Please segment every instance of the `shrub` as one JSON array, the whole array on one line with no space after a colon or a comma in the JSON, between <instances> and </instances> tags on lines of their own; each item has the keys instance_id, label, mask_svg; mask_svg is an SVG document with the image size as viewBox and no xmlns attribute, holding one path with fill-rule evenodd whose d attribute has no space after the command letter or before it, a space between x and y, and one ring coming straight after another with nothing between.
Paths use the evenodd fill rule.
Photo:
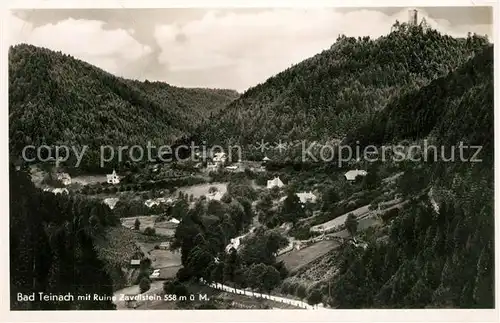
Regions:
<instances>
[{"instance_id":1,"label":"shrub","mask_svg":"<svg viewBox=\"0 0 500 323\"><path fill-rule=\"evenodd\" d=\"M141 293L143 293L149 290L151 286L151 283L149 279L150 278L144 277L140 280L139 286Z\"/></svg>"},{"instance_id":2,"label":"shrub","mask_svg":"<svg viewBox=\"0 0 500 323\"><path fill-rule=\"evenodd\" d=\"M307 291L305 286L299 283L296 288L295 293L295 295L301 299L302 299L306 298L307 294Z\"/></svg>"},{"instance_id":3,"label":"shrub","mask_svg":"<svg viewBox=\"0 0 500 323\"><path fill-rule=\"evenodd\" d=\"M391 209L384 213L380 216L382 220L386 223L390 221L392 219L398 216L399 214L399 208L396 207L396 208Z\"/></svg>"},{"instance_id":4,"label":"shrub","mask_svg":"<svg viewBox=\"0 0 500 323\"><path fill-rule=\"evenodd\" d=\"M311 290L311 291L307 296L307 303L310 305L314 305L318 304L322 302L322 295L320 290L316 288L315 288Z\"/></svg>"},{"instance_id":5,"label":"shrub","mask_svg":"<svg viewBox=\"0 0 500 323\"><path fill-rule=\"evenodd\" d=\"M156 233L155 229L151 227L147 227L146 229L145 227L144 234L147 235L152 236L156 234Z\"/></svg>"}]
</instances>

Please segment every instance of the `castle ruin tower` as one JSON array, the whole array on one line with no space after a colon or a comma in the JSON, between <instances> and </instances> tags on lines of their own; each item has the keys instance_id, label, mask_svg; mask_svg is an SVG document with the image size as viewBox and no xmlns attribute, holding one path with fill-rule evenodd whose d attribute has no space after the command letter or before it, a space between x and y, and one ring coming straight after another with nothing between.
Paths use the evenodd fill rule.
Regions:
<instances>
[{"instance_id":1,"label":"castle ruin tower","mask_svg":"<svg viewBox=\"0 0 500 323\"><path fill-rule=\"evenodd\" d=\"M409 17L408 20L408 24L411 26L416 26L418 23L418 11L415 9L412 9L408 10L408 12Z\"/></svg>"}]
</instances>

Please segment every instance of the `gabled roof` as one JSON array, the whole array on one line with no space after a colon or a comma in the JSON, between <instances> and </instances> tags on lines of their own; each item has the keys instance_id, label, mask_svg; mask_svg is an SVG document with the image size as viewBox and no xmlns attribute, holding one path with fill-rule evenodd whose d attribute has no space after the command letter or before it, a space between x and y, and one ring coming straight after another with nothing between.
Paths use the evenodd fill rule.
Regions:
<instances>
[{"instance_id":1,"label":"gabled roof","mask_svg":"<svg viewBox=\"0 0 500 323\"><path fill-rule=\"evenodd\" d=\"M366 176L367 174L367 172L363 170L359 170L358 169L354 170L351 170L345 173L344 176L345 176L347 180L356 180L354 179L358 176Z\"/></svg>"},{"instance_id":2,"label":"gabled roof","mask_svg":"<svg viewBox=\"0 0 500 323\"><path fill-rule=\"evenodd\" d=\"M311 192L300 192L302 193L297 193L297 195L302 203L311 202L315 202L317 197Z\"/></svg>"},{"instance_id":3,"label":"gabled roof","mask_svg":"<svg viewBox=\"0 0 500 323\"><path fill-rule=\"evenodd\" d=\"M120 198L107 198L103 200L104 204L108 205L110 209L113 209L116 205L119 199Z\"/></svg>"},{"instance_id":4,"label":"gabled roof","mask_svg":"<svg viewBox=\"0 0 500 323\"><path fill-rule=\"evenodd\" d=\"M276 186L280 187L284 186L284 184L279 177L275 177L274 179L270 180L267 181L267 186L268 188Z\"/></svg>"},{"instance_id":5,"label":"gabled roof","mask_svg":"<svg viewBox=\"0 0 500 323\"><path fill-rule=\"evenodd\" d=\"M210 200L215 200L220 201L224 194L222 192L218 191L214 193L210 193L206 195L207 199Z\"/></svg>"},{"instance_id":6,"label":"gabled roof","mask_svg":"<svg viewBox=\"0 0 500 323\"><path fill-rule=\"evenodd\" d=\"M106 175L108 179L112 178L117 177L117 175L115 170L112 170L114 171L110 174L108 174Z\"/></svg>"},{"instance_id":7,"label":"gabled roof","mask_svg":"<svg viewBox=\"0 0 500 323\"><path fill-rule=\"evenodd\" d=\"M316 201L317 197L311 192L303 192L299 193L296 193L296 194L299 199L301 203L312 202L314 203ZM282 196L279 201L282 202L283 202L286 200L287 196Z\"/></svg>"}]
</instances>

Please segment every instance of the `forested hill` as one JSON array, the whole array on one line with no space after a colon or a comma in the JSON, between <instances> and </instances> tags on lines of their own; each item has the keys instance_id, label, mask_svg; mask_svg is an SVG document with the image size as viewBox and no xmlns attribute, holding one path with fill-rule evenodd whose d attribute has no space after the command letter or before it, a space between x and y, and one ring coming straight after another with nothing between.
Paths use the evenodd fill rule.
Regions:
<instances>
[{"instance_id":1,"label":"forested hill","mask_svg":"<svg viewBox=\"0 0 500 323\"><path fill-rule=\"evenodd\" d=\"M171 86L165 83L133 81L114 76L94 66L65 54L29 45L23 44L9 48L9 130L11 149L16 152L27 144L39 145L44 143L50 145L61 143L81 145L126 145L142 144L148 141L159 144L169 144L178 138L189 134L202 119L224 107L238 96L237 91L212 89L188 89Z\"/></svg>"},{"instance_id":2,"label":"forested hill","mask_svg":"<svg viewBox=\"0 0 500 323\"><path fill-rule=\"evenodd\" d=\"M415 140L428 138L441 144L454 145L461 141L465 144L474 145L491 146L493 142L493 44L486 47L479 53L454 71L417 90L405 94L392 100L384 109L374 114L364 123L352 131L346 139L346 143L376 144L393 143L404 139Z\"/></svg>"},{"instance_id":3,"label":"forested hill","mask_svg":"<svg viewBox=\"0 0 500 323\"><path fill-rule=\"evenodd\" d=\"M392 99L402 94L420 87L434 79L444 75L458 67L482 48L488 41L484 38L474 35L463 39L456 39L427 28L396 23L389 34L372 41L369 37L357 38L341 36L329 49L286 70L247 91L225 109L201 126L200 137L211 142L220 142L230 140L252 144L263 139L270 142L280 139L289 140L341 138L369 118L374 111L380 110Z\"/></svg>"},{"instance_id":4,"label":"forested hill","mask_svg":"<svg viewBox=\"0 0 500 323\"><path fill-rule=\"evenodd\" d=\"M342 308L494 308L494 212L493 127L494 119L493 46L489 46L458 69L420 89L391 102L386 109L353 133L351 138L360 138L364 144L378 144L396 142L404 138L416 143L426 138L437 148L439 156L445 151L443 158L451 159L453 147L458 147L461 141L467 146L482 146L480 153L477 157L481 162L462 162L456 150L454 160L445 161L438 157L438 162L412 162L402 163L404 173L398 184L398 189L410 202L391 224L386 241L370 241L367 250L347 247L340 257L338 275L329 283L332 287L328 292L335 300L335 306ZM464 157L471 158L473 151L465 150ZM437 209L430 203L430 195L435 202Z\"/></svg>"}]
</instances>

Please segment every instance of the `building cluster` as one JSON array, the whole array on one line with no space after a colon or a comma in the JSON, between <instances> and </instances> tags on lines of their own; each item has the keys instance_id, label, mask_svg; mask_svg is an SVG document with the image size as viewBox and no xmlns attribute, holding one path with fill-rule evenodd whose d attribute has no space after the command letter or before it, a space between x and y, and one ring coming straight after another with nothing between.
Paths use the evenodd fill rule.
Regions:
<instances>
[{"instance_id":1,"label":"building cluster","mask_svg":"<svg viewBox=\"0 0 500 323\"><path fill-rule=\"evenodd\" d=\"M175 201L174 200L173 198L169 198L159 197L161 198L149 199L144 202L144 204L149 208L162 204L171 204Z\"/></svg>"},{"instance_id":2,"label":"building cluster","mask_svg":"<svg viewBox=\"0 0 500 323\"><path fill-rule=\"evenodd\" d=\"M59 180L62 184L66 186L71 184L71 178L69 174L65 173L58 173L57 176L57 180Z\"/></svg>"},{"instance_id":3,"label":"building cluster","mask_svg":"<svg viewBox=\"0 0 500 323\"><path fill-rule=\"evenodd\" d=\"M114 184L112 185L118 184L120 183L120 179L115 170L113 170L112 174L107 174L106 176L108 185L109 184Z\"/></svg>"}]
</instances>

